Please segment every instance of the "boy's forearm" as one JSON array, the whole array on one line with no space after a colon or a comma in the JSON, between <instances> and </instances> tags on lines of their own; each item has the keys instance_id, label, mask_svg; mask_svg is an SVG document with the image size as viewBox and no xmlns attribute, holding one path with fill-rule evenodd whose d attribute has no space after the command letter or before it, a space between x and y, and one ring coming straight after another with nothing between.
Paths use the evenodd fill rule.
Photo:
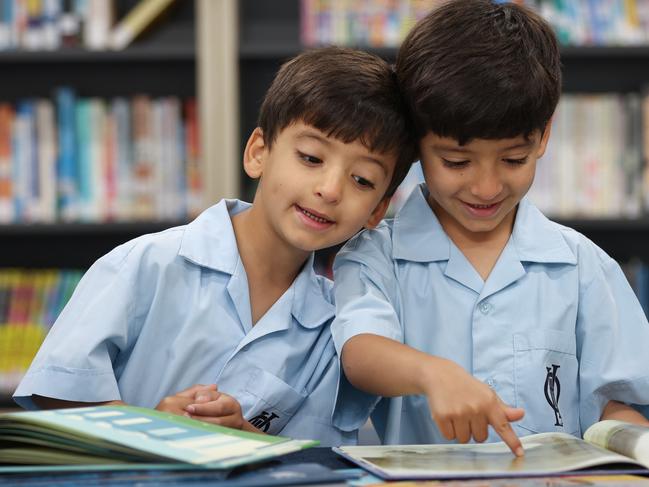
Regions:
<instances>
[{"instance_id":1,"label":"boy's forearm","mask_svg":"<svg viewBox=\"0 0 649 487\"><path fill-rule=\"evenodd\" d=\"M649 421L639 412L627 405L616 401L609 401L604 410L600 419L603 420L609 419L623 421L642 425L649 426Z\"/></svg>"},{"instance_id":2,"label":"boy's forearm","mask_svg":"<svg viewBox=\"0 0 649 487\"><path fill-rule=\"evenodd\" d=\"M370 393L387 397L425 393L427 378L430 370L435 368L436 363L448 362L444 359L434 357L391 339L371 334L362 334L353 337L345 343L342 353L342 362L345 374L350 382L359 389Z\"/></svg>"}]
</instances>

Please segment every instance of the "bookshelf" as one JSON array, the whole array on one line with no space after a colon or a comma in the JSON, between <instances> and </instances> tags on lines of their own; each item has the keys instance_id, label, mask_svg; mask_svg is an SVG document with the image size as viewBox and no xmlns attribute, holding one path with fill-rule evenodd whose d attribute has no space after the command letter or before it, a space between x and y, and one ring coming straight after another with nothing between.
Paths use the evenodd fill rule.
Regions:
<instances>
[{"instance_id":1,"label":"bookshelf","mask_svg":"<svg viewBox=\"0 0 649 487\"><path fill-rule=\"evenodd\" d=\"M29 97L50 97L56 86L71 86L82 97L111 98L117 96L129 97L142 93L155 97L172 96L197 98L200 133L211 135L201 137L201 148L205 207L223 197L237 197L239 193L238 119L236 112L237 59L236 54L237 22L237 0L177 0L153 28L123 51L89 51L82 48L62 48L56 51L0 50L0 64L3 68L3 82L0 91L0 101L12 102ZM186 223L186 221L145 221L141 222L0 224L0 236L3 251L0 257L0 270L7 268L44 269L86 269L98 258L116 246L138 236ZM116 18L120 18L140 0L115 0ZM0 407L12 407L13 403L5 390L0 392Z\"/></svg>"},{"instance_id":2,"label":"bookshelf","mask_svg":"<svg viewBox=\"0 0 649 487\"><path fill-rule=\"evenodd\" d=\"M258 109L264 93L281 63L303 50L300 41L300 0L285 0L269 3L255 0L242 0L240 4L240 30L239 61L241 81L241 145L245 144L245 137L254 128ZM649 84L649 46L617 47L567 47L562 47L562 56L565 93L641 93ZM645 216L638 219L618 219L614 218L596 219L554 218L554 219L583 233L607 251L611 256L620 261L627 261L635 257L649 264L649 218ZM396 48L367 48L390 62L396 58ZM255 186L243 184L242 193L252 195Z\"/></svg>"},{"instance_id":3,"label":"bookshelf","mask_svg":"<svg viewBox=\"0 0 649 487\"><path fill-rule=\"evenodd\" d=\"M233 137L217 127L236 125L236 118L230 115L235 111L226 107L218 87L236 79L236 71L227 64L228 57L234 58L234 43L224 36L235 37L236 1L178 0L151 30L123 51L89 51L80 47L65 48L55 51L34 51L14 50L0 51L0 62L4 74L0 100L11 102L28 97L51 97L54 87L71 86L82 96L108 98L145 93L153 97L174 95L183 98L195 96L198 100L201 131L215 135L202 138L202 161L213 161L212 166L203 163L204 207L222 197L238 197L238 171L234 171L238 157L227 150L228 145L238 147L238 143L228 143ZM87 268L98 258L116 245L142 234L160 230L187 222L181 221L155 221L135 223L0 224L0 233L5 251L0 259L0 267L62 267ZM118 0L116 4L118 20L139 0ZM205 110L204 106L220 107L215 110ZM222 37L214 39L215 30Z\"/></svg>"}]
</instances>

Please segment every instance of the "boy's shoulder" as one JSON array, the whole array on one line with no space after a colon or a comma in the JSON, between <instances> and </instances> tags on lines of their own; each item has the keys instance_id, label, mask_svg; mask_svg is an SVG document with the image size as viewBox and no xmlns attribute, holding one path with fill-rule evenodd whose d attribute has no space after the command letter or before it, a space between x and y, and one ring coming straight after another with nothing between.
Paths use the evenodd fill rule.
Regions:
<instances>
[{"instance_id":1,"label":"boy's shoulder","mask_svg":"<svg viewBox=\"0 0 649 487\"><path fill-rule=\"evenodd\" d=\"M238 250L229 214L246 209L247 204L236 200L224 200L205 210L195 219L187 224L140 236L118 246L100 259L104 265L115 267L135 266L141 270L151 267L157 269L162 269L175 263L189 261L199 266L225 271L233 271L238 259Z\"/></svg>"},{"instance_id":2,"label":"boy's shoulder","mask_svg":"<svg viewBox=\"0 0 649 487\"><path fill-rule=\"evenodd\" d=\"M582 233L566 225L551 220L530 202L526 202L528 212L535 212L538 216L528 220L528 225L530 233L529 238L539 241L552 242L547 236L548 232L559 236L555 241L563 247L564 255L567 255L566 263L575 265L583 281L590 281L598 275L600 270L606 270L619 264L594 242ZM555 250L550 247L549 251Z\"/></svg>"},{"instance_id":3,"label":"boy's shoulder","mask_svg":"<svg viewBox=\"0 0 649 487\"><path fill-rule=\"evenodd\" d=\"M337 254L337 259L342 258L349 258L353 259L373 256L371 255L381 256L387 259L392 259L394 222L394 219L385 219L378 224L375 228L369 229L364 229L349 240Z\"/></svg>"}]
</instances>

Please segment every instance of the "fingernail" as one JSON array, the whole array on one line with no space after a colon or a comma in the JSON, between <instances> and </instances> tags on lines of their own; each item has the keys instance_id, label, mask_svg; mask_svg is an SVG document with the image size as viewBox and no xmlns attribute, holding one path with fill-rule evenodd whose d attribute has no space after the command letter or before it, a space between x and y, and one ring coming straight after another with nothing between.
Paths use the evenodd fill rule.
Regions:
<instances>
[{"instance_id":1,"label":"fingernail","mask_svg":"<svg viewBox=\"0 0 649 487\"><path fill-rule=\"evenodd\" d=\"M195 407L193 405L189 405L184 409L188 412L191 413L195 413Z\"/></svg>"},{"instance_id":2,"label":"fingernail","mask_svg":"<svg viewBox=\"0 0 649 487\"><path fill-rule=\"evenodd\" d=\"M185 412L184 415L186 417L191 418L191 415L189 413Z\"/></svg>"},{"instance_id":3,"label":"fingernail","mask_svg":"<svg viewBox=\"0 0 649 487\"><path fill-rule=\"evenodd\" d=\"M208 396L203 395L199 395L196 397L196 401L199 402L204 401L208 399Z\"/></svg>"},{"instance_id":4,"label":"fingernail","mask_svg":"<svg viewBox=\"0 0 649 487\"><path fill-rule=\"evenodd\" d=\"M520 457L524 456L524 451L522 447L518 447L517 449L516 447L515 454L516 456Z\"/></svg>"}]
</instances>

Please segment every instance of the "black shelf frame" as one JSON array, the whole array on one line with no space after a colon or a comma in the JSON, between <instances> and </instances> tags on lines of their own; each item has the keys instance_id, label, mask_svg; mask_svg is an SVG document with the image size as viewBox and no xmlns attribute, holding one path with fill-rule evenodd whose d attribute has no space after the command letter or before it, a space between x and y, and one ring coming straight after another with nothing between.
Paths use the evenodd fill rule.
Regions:
<instances>
[{"instance_id":1,"label":"black shelf frame","mask_svg":"<svg viewBox=\"0 0 649 487\"><path fill-rule=\"evenodd\" d=\"M158 222L31 224L0 225L0 239L5 250L0 256L0 267L37 268L67 268L86 269L97 259L117 246L141 235L158 232L173 227L185 224L185 221L160 221ZM584 234L596 243L615 259L621 262L638 259L649 264L649 216L638 219L552 219Z\"/></svg>"},{"instance_id":2,"label":"black shelf frame","mask_svg":"<svg viewBox=\"0 0 649 487\"><path fill-rule=\"evenodd\" d=\"M182 221L156 221L158 222L98 223L21 224L9 225L0 225L0 241L2 241L3 252L0 256L0 267L6 268L11 267L31 269L50 268L87 269L100 257L119 245L144 234L157 232L186 223Z\"/></svg>"}]
</instances>

